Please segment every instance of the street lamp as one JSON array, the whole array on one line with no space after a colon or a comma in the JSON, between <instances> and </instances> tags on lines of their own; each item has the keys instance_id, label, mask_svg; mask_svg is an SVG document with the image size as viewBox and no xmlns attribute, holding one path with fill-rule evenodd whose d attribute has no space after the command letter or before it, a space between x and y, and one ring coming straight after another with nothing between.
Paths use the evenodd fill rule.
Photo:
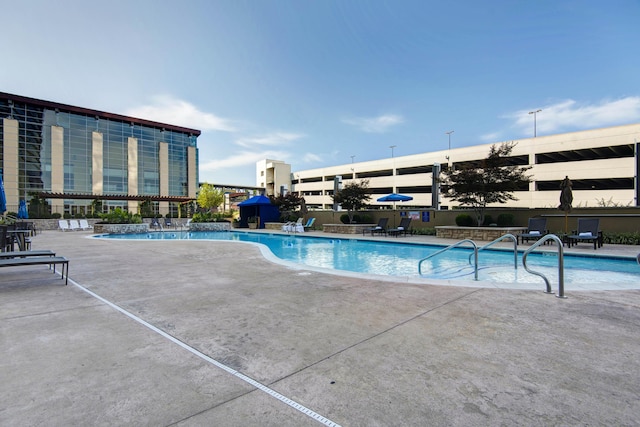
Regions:
<instances>
[{"instance_id":1,"label":"street lamp","mask_svg":"<svg viewBox=\"0 0 640 427\"><path fill-rule=\"evenodd\" d=\"M446 158L447 162L449 162L450 158L450 152L449 154L451 147L451 134L454 133L454 130L450 131L444 133L448 135L448 152Z\"/></svg>"},{"instance_id":2,"label":"street lamp","mask_svg":"<svg viewBox=\"0 0 640 427\"><path fill-rule=\"evenodd\" d=\"M391 153L393 159L394 156L394 149L396 146L397 145L392 145L388 147L391 149Z\"/></svg>"},{"instance_id":3,"label":"street lamp","mask_svg":"<svg viewBox=\"0 0 640 427\"><path fill-rule=\"evenodd\" d=\"M353 165L354 161L355 155L351 155L350 158L351 156L352 163Z\"/></svg>"},{"instance_id":4,"label":"street lamp","mask_svg":"<svg viewBox=\"0 0 640 427\"><path fill-rule=\"evenodd\" d=\"M535 111L531 111L527 114L533 114L534 116L534 139L536 136L536 119L537 113L542 111L543 110L539 109Z\"/></svg>"}]
</instances>

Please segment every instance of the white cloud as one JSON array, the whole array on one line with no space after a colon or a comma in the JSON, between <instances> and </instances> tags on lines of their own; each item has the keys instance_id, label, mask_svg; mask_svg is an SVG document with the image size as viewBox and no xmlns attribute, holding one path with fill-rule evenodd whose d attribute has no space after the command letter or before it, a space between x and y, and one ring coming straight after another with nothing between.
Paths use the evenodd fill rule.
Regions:
<instances>
[{"instance_id":1,"label":"white cloud","mask_svg":"<svg viewBox=\"0 0 640 427\"><path fill-rule=\"evenodd\" d=\"M268 135L251 137L242 137L236 140L235 143L243 147L268 146L277 146L286 145L293 141L302 138L304 135L292 133L280 132L276 132Z\"/></svg>"},{"instance_id":2,"label":"white cloud","mask_svg":"<svg viewBox=\"0 0 640 427\"><path fill-rule=\"evenodd\" d=\"M480 139L483 141L490 142L498 140L501 136L501 132L495 132L486 134L480 136Z\"/></svg>"},{"instance_id":3,"label":"white cloud","mask_svg":"<svg viewBox=\"0 0 640 427\"><path fill-rule=\"evenodd\" d=\"M615 100L604 100L596 104L584 104L571 99L540 107L541 111L536 114L536 128L538 134L548 134L576 130L619 125L637 121L640 114L640 97L627 97ZM529 111L534 111L538 108L530 110L522 110L503 116L505 118L514 120L513 127L518 128L525 132L531 132L533 125L533 118Z\"/></svg>"},{"instance_id":4,"label":"white cloud","mask_svg":"<svg viewBox=\"0 0 640 427\"><path fill-rule=\"evenodd\" d=\"M126 115L143 119L192 128L200 130L226 131L230 132L235 130L230 120L219 117L211 113L201 111L196 107L188 102L171 97L171 96L162 95L154 97L152 104L135 107L125 112Z\"/></svg>"},{"instance_id":5,"label":"white cloud","mask_svg":"<svg viewBox=\"0 0 640 427\"><path fill-rule=\"evenodd\" d=\"M200 163L200 170L205 171L213 171L223 169L235 168L250 165L255 166L256 162L269 158L281 160L289 158L289 152L275 150L255 151L247 151L249 150L236 152L228 157L211 160Z\"/></svg>"},{"instance_id":6,"label":"white cloud","mask_svg":"<svg viewBox=\"0 0 640 427\"><path fill-rule=\"evenodd\" d=\"M302 157L302 161L305 163L318 162L322 161L322 157L316 154L312 153L305 153Z\"/></svg>"},{"instance_id":7,"label":"white cloud","mask_svg":"<svg viewBox=\"0 0 640 427\"><path fill-rule=\"evenodd\" d=\"M360 118L342 119L342 122L359 128L361 130L368 133L384 133L391 127L403 123L404 121L402 116L391 114L387 114L371 118Z\"/></svg>"}]
</instances>

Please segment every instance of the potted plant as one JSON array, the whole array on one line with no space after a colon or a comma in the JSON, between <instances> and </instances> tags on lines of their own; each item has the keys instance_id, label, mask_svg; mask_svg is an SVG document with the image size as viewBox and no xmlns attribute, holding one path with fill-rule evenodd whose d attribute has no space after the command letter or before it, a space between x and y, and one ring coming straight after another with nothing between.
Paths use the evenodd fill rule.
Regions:
<instances>
[{"instance_id":1,"label":"potted plant","mask_svg":"<svg viewBox=\"0 0 640 427\"><path fill-rule=\"evenodd\" d=\"M258 225L258 217L254 216L248 218L248 225L250 229L256 229Z\"/></svg>"}]
</instances>

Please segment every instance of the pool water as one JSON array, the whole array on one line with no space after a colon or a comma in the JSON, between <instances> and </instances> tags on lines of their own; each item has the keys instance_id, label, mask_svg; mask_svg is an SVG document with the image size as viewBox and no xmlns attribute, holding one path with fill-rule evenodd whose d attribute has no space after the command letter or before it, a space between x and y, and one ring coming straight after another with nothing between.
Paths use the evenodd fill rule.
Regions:
<instances>
[{"instance_id":1,"label":"pool water","mask_svg":"<svg viewBox=\"0 0 640 427\"><path fill-rule=\"evenodd\" d=\"M449 280L473 280L473 268L469 262L470 248L455 248L422 263L422 277L418 270L419 261L441 249L441 245L317 237L242 232L193 232L183 231L169 232L165 231L140 234L118 235L101 235L96 238L136 240L203 240L248 242L265 245L277 257L283 260L320 269L328 269L387 276ZM564 255L565 286L574 284L579 287L599 285L603 289L640 289L640 267L633 258ZM513 250L483 250L478 255L479 280L495 283L509 283L534 284L538 287L544 283L540 277L527 273L522 266L521 254L518 258L518 268L514 269ZM556 252L530 253L527 260L529 268L541 272L547 276L552 284L558 284L558 261Z\"/></svg>"}]
</instances>

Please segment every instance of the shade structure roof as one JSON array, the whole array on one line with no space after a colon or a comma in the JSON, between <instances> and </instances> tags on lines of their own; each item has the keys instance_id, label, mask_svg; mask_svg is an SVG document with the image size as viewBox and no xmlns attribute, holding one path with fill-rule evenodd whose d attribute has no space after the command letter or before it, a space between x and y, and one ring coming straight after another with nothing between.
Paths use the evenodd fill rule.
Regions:
<instances>
[{"instance_id":1,"label":"shade structure roof","mask_svg":"<svg viewBox=\"0 0 640 427\"><path fill-rule=\"evenodd\" d=\"M377 201L382 202L396 202L400 201L400 202L413 200L413 197L405 195L395 193L391 193L391 194L378 198Z\"/></svg>"},{"instance_id":2,"label":"shade structure roof","mask_svg":"<svg viewBox=\"0 0 640 427\"><path fill-rule=\"evenodd\" d=\"M263 195L257 195L238 204L238 206L243 206L264 205L271 205L271 200L267 197Z\"/></svg>"}]
</instances>

